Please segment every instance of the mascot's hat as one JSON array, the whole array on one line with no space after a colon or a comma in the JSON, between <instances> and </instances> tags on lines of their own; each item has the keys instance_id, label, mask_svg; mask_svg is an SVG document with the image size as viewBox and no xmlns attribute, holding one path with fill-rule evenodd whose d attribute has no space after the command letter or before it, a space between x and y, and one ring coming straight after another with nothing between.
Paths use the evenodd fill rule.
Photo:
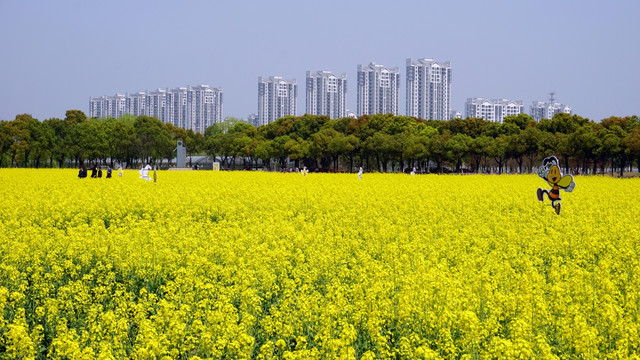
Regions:
<instances>
[{"instance_id":1,"label":"mascot's hat","mask_svg":"<svg viewBox=\"0 0 640 360\"><path fill-rule=\"evenodd\" d=\"M559 163L558 159L554 156L550 156L543 159L543 164L542 162L543 167L554 165L558 165Z\"/></svg>"}]
</instances>

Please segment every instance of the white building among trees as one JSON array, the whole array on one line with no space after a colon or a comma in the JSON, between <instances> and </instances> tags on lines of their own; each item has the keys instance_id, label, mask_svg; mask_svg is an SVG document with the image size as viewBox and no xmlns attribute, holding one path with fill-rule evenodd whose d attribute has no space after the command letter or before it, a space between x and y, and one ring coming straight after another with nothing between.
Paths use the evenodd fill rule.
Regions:
<instances>
[{"instance_id":1,"label":"white building among trees","mask_svg":"<svg viewBox=\"0 0 640 360\"><path fill-rule=\"evenodd\" d=\"M472 117L481 118L493 122L502 123L505 117L513 115L515 116L524 112L524 108L523 101L516 101L505 99L495 99L491 100L482 98L468 98L465 105L466 111L466 117Z\"/></svg>"}]
</instances>

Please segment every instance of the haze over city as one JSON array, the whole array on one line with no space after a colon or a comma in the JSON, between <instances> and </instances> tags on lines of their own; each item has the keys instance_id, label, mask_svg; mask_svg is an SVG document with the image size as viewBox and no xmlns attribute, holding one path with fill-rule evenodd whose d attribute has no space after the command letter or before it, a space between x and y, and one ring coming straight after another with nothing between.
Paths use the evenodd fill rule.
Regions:
<instances>
[{"instance_id":1,"label":"haze over city","mask_svg":"<svg viewBox=\"0 0 640 360\"><path fill-rule=\"evenodd\" d=\"M223 116L244 118L257 111L257 77L280 76L286 79L296 79L299 87L297 115L305 113L305 71L327 70L347 74L348 84L347 108L356 110L357 65L373 62L400 69L399 114L405 114L405 59L431 58L441 62L450 61L452 70L451 108L464 113L464 102L471 97L523 100L527 114L532 101L547 101L549 91L555 91L556 101L570 105L574 113L598 121L611 115L622 116L640 114L640 69L637 63L640 56L640 35L635 24L640 13L640 2L627 0L606 3L595 1L540 1L536 2L476 1L445 2L421 1L322 1L213 2L43 1L0 1L0 120L13 120L17 114L28 113L41 120L53 117L63 118L67 109L78 109L88 113L89 97L202 84L222 88L224 93Z\"/></svg>"}]
</instances>

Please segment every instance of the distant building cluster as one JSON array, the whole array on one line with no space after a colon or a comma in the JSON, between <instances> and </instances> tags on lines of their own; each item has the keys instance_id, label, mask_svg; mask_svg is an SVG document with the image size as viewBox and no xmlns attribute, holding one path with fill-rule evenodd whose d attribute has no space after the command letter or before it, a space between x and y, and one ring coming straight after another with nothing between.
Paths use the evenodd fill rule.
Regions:
<instances>
[{"instance_id":1,"label":"distant building cluster","mask_svg":"<svg viewBox=\"0 0 640 360\"><path fill-rule=\"evenodd\" d=\"M482 98L468 98L465 105L466 111L466 117L482 118L487 121L502 123L506 116L517 115L523 113L524 106L522 101L515 101L504 99L500 99L490 100Z\"/></svg>"},{"instance_id":2,"label":"distant building cluster","mask_svg":"<svg viewBox=\"0 0 640 360\"><path fill-rule=\"evenodd\" d=\"M125 114L154 116L164 122L186 129L202 132L212 124L223 121L222 110L222 89L202 85L127 94L90 98L90 116L99 118L110 117L117 118ZM398 96L400 89L400 75L398 67L390 68L379 64L357 65L357 112L347 109L347 77L345 73L338 74L325 70L306 73L306 92L305 113L315 115L325 115L333 119L383 113L399 114ZM451 108L451 94L452 72L450 62L439 62L432 59L406 59L406 115L422 119L445 120L462 117L462 113ZM265 125L288 115L296 116L298 90L296 80L276 76L262 77L258 77L258 112L248 116L247 121L255 126ZM477 97L467 99L465 106L465 117L476 117L501 124L505 117L524 113L523 100L489 99ZM529 114L537 121L543 118L551 118L557 113L571 113L571 107L555 102L553 91L549 102L533 102Z\"/></svg>"},{"instance_id":3,"label":"distant building cluster","mask_svg":"<svg viewBox=\"0 0 640 360\"><path fill-rule=\"evenodd\" d=\"M555 93L551 91L550 95L549 102L545 102L535 101L531 104L530 114L537 122L544 118L549 119L553 118L554 115L558 113L566 113L571 114L572 110L570 106L562 104L555 102Z\"/></svg>"},{"instance_id":4,"label":"distant building cluster","mask_svg":"<svg viewBox=\"0 0 640 360\"><path fill-rule=\"evenodd\" d=\"M90 98L90 117L103 118L109 117L118 118L128 113L136 117L142 115L155 117L165 123L170 123L178 127L203 133L205 129L215 123L223 121L223 98L222 89L210 87L206 85L182 87L173 89L159 89L155 91L140 92L132 94L117 94L113 96L103 96L95 98Z\"/></svg>"}]
</instances>

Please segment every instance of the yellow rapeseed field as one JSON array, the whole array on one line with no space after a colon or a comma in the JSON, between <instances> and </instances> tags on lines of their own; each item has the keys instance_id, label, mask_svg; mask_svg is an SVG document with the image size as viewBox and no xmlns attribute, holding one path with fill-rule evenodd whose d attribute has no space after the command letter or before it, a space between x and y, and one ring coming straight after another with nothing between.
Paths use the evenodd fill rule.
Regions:
<instances>
[{"instance_id":1,"label":"yellow rapeseed field","mask_svg":"<svg viewBox=\"0 0 640 360\"><path fill-rule=\"evenodd\" d=\"M0 358L105 359L336 359L513 359L636 358L640 350L640 179L577 176L573 193L562 193L562 214L536 199L536 188L549 186L536 175L439 175L364 174L361 182L355 174L290 174L251 172L159 172L157 184L139 179L137 171L125 171L124 178L78 179L74 170L0 170Z\"/></svg>"}]
</instances>

